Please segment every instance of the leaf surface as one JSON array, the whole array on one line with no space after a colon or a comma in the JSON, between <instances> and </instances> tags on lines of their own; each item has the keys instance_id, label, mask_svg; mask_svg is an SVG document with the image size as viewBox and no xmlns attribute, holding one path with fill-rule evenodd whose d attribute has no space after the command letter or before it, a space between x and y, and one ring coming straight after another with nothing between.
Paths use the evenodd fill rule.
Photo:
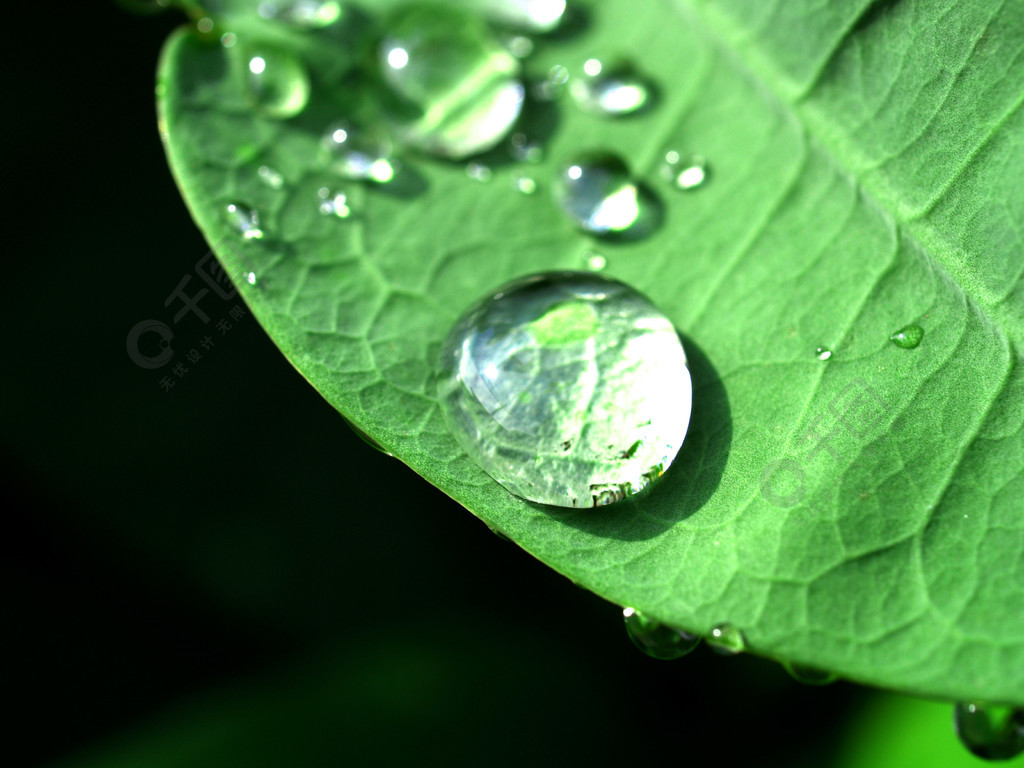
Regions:
<instances>
[{"instance_id":1,"label":"leaf surface","mask_svg":"<svg viewBox=\"0 0 1024 768\"><path fill-rule=\"evenodd\" d=\"M277 41L309 62L314 86L309 107L287 122L259 118L247 100L239 53L183 32L171 37L163 58L161 112L170 161L193 215L229 271L237 277L239 289L266 330L302 374L345 416L409 466L543 562L611 601L703 635L723 621L742 629L751 651L835 671L853 680L931 696L1024 702L1024 187L1024 6L1016 2L841 2L733 0L611 0L590 5L577 33L540 40L526 68L531 77L561 63L576 71L589 56L629 58L657 87L656 103L642 114L611 122L578 112L566 99L537 113L526 129L545 139L541 165L516 165L494 152L489 183L471 180L460 165L408 155L400 182L378 188L342 182L323 167L316 148L325 125L344 115L354 93L340 74L356 56L329 29ZM694 410L687 441L671 470L650 492L607 508L577 511L544 510L510 496L467 458L448 434L431 382L434 355L461 310L511 278L546 269L583 269L593 251L607 257L606 273L641 290L667 313L685 337L694 381ZM578 150L614 149L663 204L663 220L652 236L631 242L597 242L574 231L549 196L553 167ZM710 182L689 194L667 188L658 173L667 148L709 157ZM228 202L256 208L265 237L244 242L221 215ZM344 190L353 215L343 220L318 214L318 189ZM926 330L920 347L900 349L888 337L911 322ZM248 18L249 5L237 0L223 7L225 24ZM263 34L261 24L238 21L239 46ZM517 193L512 180L525 172L539 182L536 195ZM260 182L261 164L284 175L281 190Z\"/></svg>"}]
</instances>

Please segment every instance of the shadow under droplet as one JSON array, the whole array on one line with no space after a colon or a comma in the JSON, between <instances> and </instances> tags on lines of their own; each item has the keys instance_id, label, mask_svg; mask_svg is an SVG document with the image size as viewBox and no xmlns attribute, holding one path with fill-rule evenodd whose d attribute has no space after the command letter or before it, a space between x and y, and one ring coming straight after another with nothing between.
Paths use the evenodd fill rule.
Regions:
<instances>
[{"instance_id":1,"label":"shadow under droplet","mask_svg":"<svg viewBox=\"0 0 1024 768\"><path fill-rule=\"evenodd\" d=\"M728 397L721 379L703 350L691 339L680 333L680 338L686 351L693 389L693 406L686 438L674 462L664 475L639 494L606 506L578 510L535 504L531 506L572 527L598 537L630 541L648 539L662 533L674 524L698 512L719 486L732 442L732 423Z\"/></svg>"}]
</instances>

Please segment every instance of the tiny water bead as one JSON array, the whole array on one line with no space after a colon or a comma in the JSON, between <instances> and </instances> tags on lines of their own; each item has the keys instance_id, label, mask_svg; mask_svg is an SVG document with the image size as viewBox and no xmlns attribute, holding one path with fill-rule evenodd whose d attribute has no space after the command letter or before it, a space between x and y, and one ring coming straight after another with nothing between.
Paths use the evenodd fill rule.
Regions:
<instances>
[{"instance_id":1,"label":"tiny water bead","mask_svg":"<svg viewBox=\"0 0 1024 768\"><path fill-rule=\"evenodd\" d=\"M265 165L261 165L257 171L258 176L262 182L272 189L281 189L284 183L284 179L282 174L269 166Z\"/></svg>"},{"instance_id":2,"label":"tiny water bead","mask_svg":"<svg viewBox=\"0 0 1024 768\"><path fill-rule=\"evenodd\" d=\"M822 686L830 684L837 679L836 675L827 671L790 662L783 662L783 666L787 673L796 681L809 686Z\"/></svg>"},{"instance_id":3,"label":"tiny water bead","mask_svg":"<svg viewBox=\"0 0 1024 768\"><path fill-rule=\"evenodd\" d=\"M351 214L351 210L347 203L347 195L342 192L335 192L326 187L321 187L318 191L318 196L320 200L318 209L321 214L327 216L334 216L340 218L348 218Z\"/></svg>"},{"instance_id":4,"label":"tiny water bead","mask_svg":"<svg viewBox=\"0 0 1024 768\"><path fill-rule=\"evenodd\" d=\"M890 341L899 347L906 349L916 348L920 343L924 335L924 331L922 327L917 325L909 325L890 335Z\"/></svg>"},{"instance_id":5,"label":"tiny water bead","mask_svg":"<svg viewBox=\"0 0 1024 768\"><path fill-rule=\"evenodd\" d=\"M520 175L513 178L513 187L519 192L526 195L531 195L536 192L537 186L536 180L529 176L525 175Z\"/></svg>"},{"instance_id":6,"label":"tiny water bead","mask_svg":"<svg viewBox=\"0 0 1024 768\"><path fill-rule=\"evenodd\" d=\"M745 640L741 631L732 625L725 622L714 627L711 631L707 641L712 650L721 655L735 655L744 651L746 646Z\"/></svg>"},{"instance_id":7,"label":"tiny water bead","mask_svg":"<svg viewBox=\"0 0 1024 768\"><path fill-rule=\"evenodd\" d=\"M371 130L358 129L347 123L342 122L330 125L321 138L321 150L330 169L345 179L373 181L379 183L388 183L395 177L396 165L392 158L392 144L387 138Z\"/></svg>"},{"instance_id":8,"label":"tiny water bead","mask_svg":"<svg viewBox=\"0 0 1024 768\"><path fill-rule=\"evenodd\" d=\"M569 71L564 65L556 65L551 67L545 77L533 85L531 90L533 95L538 101L551 102L562 97L569 79Z\"/></svg>"},{"instance_id":9,"label":"tiny water bead","mask_svg":"<svg viewBox=\"0 0 1024 768\"><path fill-rule=\"evenodd\" d=\"M631 608L626 608L623 612L626 629L630 638L637 647L650 657L661 660L672 660L680 658L692 652L700 642L700 637L678 630L646 617Z\"/></svg>"},{"instance_id":10,"label":"tiny water bead","mask_svg":"<svg viewBox=\"0 0 1024 768\"><path fill-rule=\"evenodd\" d=\"M607 264L607 258L600 254L593 252L584 253L584 262L587 268L594 271L599 271L604 269Z\"/></svg>"},{"instance_id":11,"label":"tiny water bead","mask_svg":"<svg viewBox=\"0 0 1024 768\"><path fill-rule=\"evenodd\" d=\"M818 360L824 361L829 360L832 356L832 351L826 347L820 346L815 349L815 355Z\"/></svg>"},{"instance_id":12,"label":"tiny water bead","mask_svg":"<svg viewBox=\"0 0 1024 768\"><path fill-rule=\"evenodd\" d=\"M480 182L489 182L493 174L490 167L478 162L472 162L467 164L465 169L467 177Z\"/></svg>"},{"instance_id":13,"label":"tiny water bead","mask_svg":"<svg viewBox=\"0 0 1024 768\"><path fill-rule=\"evenodd\" d=\"M618 156L608 153L598 152L581 155L563 166L556 177L554 195L561 208L586 231L601 235L626 231L636 224L641 215L639 190L632 180L625 164Z\"/></svg>"},{"instance_id":14,"label":"tiny water bead","mask_svg":"<svg viewBox=\"0 0 1024 768\"><path fill-rule=\"evenodd\" d=\"M439 360L438 395L452 433L467 454L508 491L529 501L560 507L589 507L610 504L640 491L670 467L685 437L691 406L691 383L683 347L672 323L642 295L622 283L587 272L556 272L530 276L503 286L469 309L454 325L443 346Z\"/></svg>"},{"instance_id":15,"label":"tiny water bead","mask_svg":"<svg viewBox=\"0 0 1024 768\"><path fill-rule=\"evenodd\" d=\"M985 705L975 702L960 702L955 705L953 714L955 730L961 742L973 754L985 760L1007 760L1024 753L1024 708L1015 708L1008 706Z\"/></svg>"},{"instance_id":16,"label":"tiny water bead","mask_svg":"<svg viewBox=\"0 0 1024 768\"><path fill-rule=\"evenodd\" d=\"M342 5L336 0L268 0L258 5L257 12L261 17L277 21L301 29L319 29L330 25L338 21L342 14Z\"/></svg>"},{"instance_id":17,"label":"tiny water bead","mask_svg":"<svg viewBox=\"0 0 1024 768\"><path fill-rule=\"evenodd\" d=\"M471 4L498 23L536 33L543 33L551 31L559 25L566 11L566 0L471 0Z\"/></svg>"},{"instance_id":18,"label":"tiny water bead","mask_svg":"<svg viewBox=\"0 0 1024 768\"><path fill-rule=\"evenodd\" d=\"M254 210L237 203L228 203L223 210L223 215L226 222L234 229L240 233L245 240L262 239L264 232L260 229L258 213Z\"/></svg>"},{"instance_id":19,"label":"tiny water bead","mask_svg":"<svg viewBox=\"0 0 1024 768\"><path fill-rule=\"evenodd\" d=\"M685 156L674 150L670 150L666 154L661 169L662 176L677 189L685 191L694 189L703 185L707 180L709 173L709 165L707 159L700 155L693 155Z\"/></svg>"},{"instance_id":20,"label":"tiny water bead","mask_svg":"<svg viewBox=\"0 0 1024 768\"><path fill-rule=\"evenodd\" d=\"M460 159L491 149L504 138L520 114L525 96L524 87L518 79L520 64L479 17L445 5L415 4L405 7L392 18L378 50L378 60L385 82L398 97L418 113L413 117L395 117L396 129L408 143L430 153L452 159Z\"/></svg>"},{"instance_id":21,"label":"tiny water bead","mask_svg":"<svg viewBox=\"0 0 1024 768\"><path fill-rule=\"evenodd\" d=\"M593 114L604 116L624 116L640 110L648 103L651 93L650 86L636 71L631 65L623 63L608 65L597 59L593 58L586 61L583 68L583 75L572 79L569 86L570 93L575 103L582 109Z\"/></svg>"},{"instance_id":22,"label":"tiny water bead","mask_svg":"<svg viewBox=\"0 0 1024 768\"><path fill-rule=\"evenodd\" d=\"M310 92L310 81L306 69L298 59L285 51L269 46L263 46L251 50L247 53L245 61L246 70L245 74L250 96L257 110L265 116L276 119L287 119L300 113L308 103Z\"/></svg>"},{"instance_id":23,"label":"tiny water bead","mask_svg":"<svg viewBox=\"0 0 1024 768\"><path fill-rule=\"evenodd\" d=\"M543 158L543 150L540 144L530 140L526 133L518 132L511 135L509 142L509 153L512 158L518 161L533 164L541 162Z\"/></svg>"}]
</instances>

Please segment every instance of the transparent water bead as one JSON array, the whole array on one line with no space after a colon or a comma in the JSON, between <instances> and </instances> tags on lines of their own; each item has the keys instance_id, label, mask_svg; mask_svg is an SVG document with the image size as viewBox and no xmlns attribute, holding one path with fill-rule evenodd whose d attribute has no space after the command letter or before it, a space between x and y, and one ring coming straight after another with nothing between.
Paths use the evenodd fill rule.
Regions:
<instances>
[{"instance_id":1,"label":"transparent water bead","mask_svg":"<svg viewBox=\"0 0 1024 768\"><path fill-rule=\"evenodd\" d=\"M832 351L826 347L820 346L815 349L815 355L818 360L825 361L829 360L832 356Z\"/></svg>"},{"instance_id":2,"label":"transparent water bead","mask_svg":"<svg viewBox=\"0 0 1024 768\"><path fill-rule=\"evenodd\" d=\"M339 122L328 127L321 139L321 150L331 170L346 179L373 181L379 183L389 183L395 176L396 168L392 156L392 145L388 139L372 131L359 129L345 122Z\"/></svg>"},{"instance_id":3,"label":"transparent water bead","mask_svg":"<svg viewBox=\"0 0 1024 768\"><path fill-rule=\"evenodd\" d=\"M707 180L709 173L709 165L707 159L700 155L682 155L673 149L666 153L661 171L663 177L677 189L686 191L702 186Z\"/></svg>"},{"instance_id":4,"label":"transparent water bead","mask_svg":"<svg viewBox=\"0 0 1024 768\"><path fill-rule=\"evenodd\" d=\"M224 219L230 226L241 234L244 239L249 240L261 239L264 233L259 225L259 216L255 210L236 203L229 203L224 207L223 212Z\"/></svg>"},{"instance_id":5,"label":"transparent water bead","mask_svg":"<svg viewBox=\"0 0 1024 768\"><path fill-rule=\"evenodd\" d=\"M258 4L257 11L263 18L275 20L302 29L316 29L326 27L338 21L342 14L342 5L335 0L267 0Z\"/></svg>"},{"instance_id":6,"label":"transparent water bead","mask_svg":"<svg viewBox=\"0 0 1024 768\"><path fill-rule=\"evenodd\" d=\"M569 89L575 103L581 108L590 113L605 116L622 116L638 111L646 105L650 97L650 86L635 70L631 65L622 63L610 66L593 57L585 62L583 75L575 78L570 82Z\"/></svg>"},{"instance_id":7,"label":"transparent water bead","mask_svg":"<svg viewBox=\"0 0 1024 768\"><path fill-rule=\"evenodd\" d=\"M259 179L270 188L277 190L282 188L284 183L284 178L282 174L269 166L265 165L260 165L257 171Z\"/></svg>"},{"instance_id":8,"label":"transparent water bead","mask_svg":"<svg viewBox=\"0 0 1024 768\"><path fill-rule=\"evenodd\" d=\"M563 65L552 66L544 78L534 84L531 90L533 95L538 101L547 102L553 102L560 98L564 92L569 79L569 70Z\"/></svg>"},{"instance_id":9,"label":"transparent water bead","mask_svg":"<svg viewBox=\"0 0 1024 768\"><path fill-rule=\"evenodd\" d=\"M784 662L783 667L793 679L805 685L814 686L822 686L830 684L837 679L836 674L816 668L790 662Z\"/></svg>"},{"instance_id":10,"label":"transparent water bead","mask_svg":"<svg viewBox=\"0 0 1024 768\"><path fill-rule=\"evenodd\" d=\"M631 608L625 608L623 614L627 633L635 645L647 655L660 660L673 660L686 655L693 651L700 642L700 637L678 630L646 617Z\"/></svg>"},{"instance_id":11,"label":"transparent water bead","mask_svg":"<svg viewBox=\"0 0 1024 768\"><path fill-rule=\"evenodd\" d=\"M909 325L890 335L890 340L897 346L901 348L908 349L916 348L920 343L923 338L924 332L923 328L917 325Z\"/></svg>"},{"instance_id":12,"label":"transparent water bead","mask_svg":"<svg viewBox=\"0 0 1024 768\"><path fill-rule=\"evenodd\" d=\"M589 272L558 272L530 276L504 286L468 310L449 332L440 356L438 394L452 432L466 452L498 483L525 500L561 507L586 507L606 505L637 493L664 472L673 461L685 437L691 409L691 383L684 350L672 323L642 295L621 283Z\"/></svg>"},{"instance_id":13,"label":"transparent water bead","mask_svg":"<svg viewBox=\"0 0 1024 768\"><path fill-rule=\"evenodd\" d=\"M476 8L496 22L527 31L537 33L549 32L557 27L562 20L566 10L566 0L471 0L471 5Z\"/></svg>"},{"instance_id":14,"label":"transparent water bead","mask_svg":"<svg viewBox=\"0 0 1024 768\"><path fill-rule=\"evenodd\" d=\"M954 707L954 726L959 739L970 752L979 757L988 760L1007 760L1024 753L1024 708L1016 708L1005 706L984 705L976 702L959 702Z\"/></svg>"},{"instance_id":15,"label":"transparent water bead","mask_svg":"<svg viewBox=\"0 0 1024 768\"><path fill-rule=\"evenodd\" d=\"M343 192L336 192L331 190L327 187L321 187L318 191L318 196L320 200L318 209L321 214L327 216L334 216L340 218L348 218L351 214L351 210L348 204L347 195Z\"/></svg>"},{"instance_id":16,"label":"transparent water bead","mask_svg":"<svg viewBox=\"0 0 1024 768\"><path fill-rule=\"evenodd\" d=\"M524 99L524 88L519 79L520 63L502 44L479 17L445 5L416 4L405 7L392 18L378 50L379 64L385 80L392 90L416 115L395 116L396 127L406 142L433 154L453 159L461 159L493 148L508 132L520 113Z\"/></svg>"},{"instance_id":17,"label":"transparent water bead","mask_svg":"<svg viewBox=\"0 0 1024 768\"><path fill-rule=\"evenodd\" d=\"M563 166L556 177L554 195L561 208L585 230L597 234L605 234L623 232L636 224L641 214L641 204L638 189L631 179L628 169L622 159L609 153L598 152L580 155Z\"/></svg>"},{"instance_id":18,"label":"transparent water bead","mask_svg":"<svg viewBox=\"0 0 1024 768\"><path fill-rule=\"evenodd\" d=\"M246 56L246 77L250 95L257 110L264 115L276 119L287 119L300 113L308 103L310 92L310 81L306 69L297 58L283 50L268 46L249 50Z\"/></svg>"},{"instance_id":19,"label":"transparent water bead","mask_svg":"<svg viewBox=\"0 0 1024 768\"><path fill-rule=\"evenodd\" d=\"M721 623L712 629L707 641L712 650L721 655L736 655L745 650L746 644L742 632L734 626L728 623Z\"/></svg>"}]
</instances>

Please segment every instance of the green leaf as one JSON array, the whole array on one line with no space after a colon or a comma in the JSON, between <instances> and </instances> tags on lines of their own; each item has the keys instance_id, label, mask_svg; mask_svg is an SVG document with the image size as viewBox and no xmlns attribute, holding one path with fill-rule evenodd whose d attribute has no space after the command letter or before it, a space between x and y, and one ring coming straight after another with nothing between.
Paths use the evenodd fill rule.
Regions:
<instances>
[{"instance_id":1,"label":"green leaf","mask_svg":"<svg viewBox=\"0 0 1024 768\"><path fill-rule=\"evenodd\" d=\"M339 411L403 462L545 563L611 601L702 635L723 621L741 628L752 652L827 669L861 682L940 697L1024 702L1024 194L1024 9L1019 3L708 0L591 3L579 32L541 41L527 68L540 74L556 63L578 68L590 56L629 57L659 88L654 108L625 120L603 121L563 103L528 130L547 133L543 165L517 167L493 154L493 180L479 184L457 165L409 155L405 184L377 187L343 184L318 164L318 135L352 97L348 83L317 63L344 46L322 29L294 49L310 63L314 91L307 110L287 122L255 117L245 97L237 53L183 31L170 39L161 64L162 112L171 165L196 220L232 275L254 273L257 285L237 281L253 312L293 364ZM646 293L684 333L694 378L694 413L686 443L670 472L647 494L600 510L545 510L510 496L470 461L448 434L431 382L433 358L450 325L467 305L512 277L548 269L581 269L593 249L607 257L607 273ZM549 197L554 164L583 148L616 150L665 205L662 224L650 237L632 242L594 242L573 230ZM711 182L688 194L668 189L657 170L667 148L706 155L711 162ZM244 242L221 218L227 202L258 209L265 237ZM317 214L319 187L343 188L353 215L345 221ZM888 337L911 322L926 331L917 349L900 349ZM514 192L511 179L525 171L541 185L534 196ZM256 173L263 163L284 174L284 189L270 189ZM241 18L245 4L235 0L225 18Z\"/></svg>"}]
</instances>

